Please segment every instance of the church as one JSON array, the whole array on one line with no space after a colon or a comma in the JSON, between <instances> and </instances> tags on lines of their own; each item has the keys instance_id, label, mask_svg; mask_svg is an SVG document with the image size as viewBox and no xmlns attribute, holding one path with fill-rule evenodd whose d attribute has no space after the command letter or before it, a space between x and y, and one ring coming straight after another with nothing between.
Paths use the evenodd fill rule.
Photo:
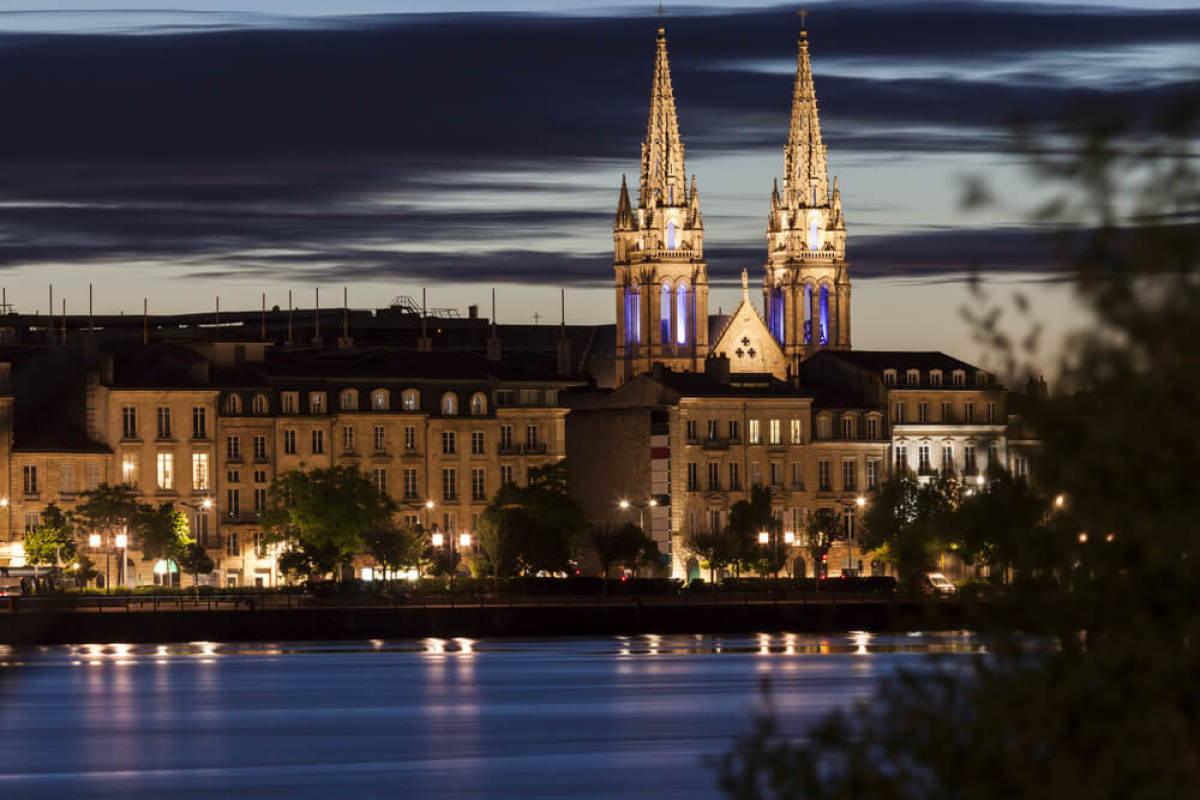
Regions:
<instances>
[{"instance_id":1,"label":"church","mask_svg":"<svg viewBox=\"0 0 1200 800\"><path fill-rule=\"evenodd\" d=\"M742 270L742 300L730 316L711 315L699 183L687 170L670 71L665 28L658 26L648 116L635 195L622 177L614 223L615 361L610 385L563 393L569 413L565 441L576 493L594 523L638 522L657 543L674 578L699 578L699 558L686 547L690 533L722 529L732 506L758 485L771 489L772 506L787 542L799 544L786 572L797 577L826 573L877 574L883 568L857 546L855 527L870 492L896 470L912 470L921 478L948 470L971 482L995 467L1028 473L1028 451L1009 447L1007 392L988 372L940 352L851 350L851 297L845 216L838 179L830 180L806 30L800 32L788 130L784 136L782 175L768 190L761 306L752 297L749 272ZM803 538L809 516L818 508L832 509L843 522L825 566L805 563Z\"/></svg>"}]
</instances>

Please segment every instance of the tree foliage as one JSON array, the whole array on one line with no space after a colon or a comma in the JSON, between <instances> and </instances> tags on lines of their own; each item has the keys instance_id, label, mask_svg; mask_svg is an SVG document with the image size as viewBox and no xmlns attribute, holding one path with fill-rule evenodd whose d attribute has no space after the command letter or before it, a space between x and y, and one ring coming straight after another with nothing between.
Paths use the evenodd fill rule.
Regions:
<instances>
[{"instance_id":1,"label":"tree foliage","mask_svg":"<svg viewBox=\"0 0 1200 800\"><path fill-rule=\"evenodd\" d=\"M356 554L363 551L368 533L390 526L395 504L377 489L373 482L354 466L337 466L308 471L293 470L278 476L269 487L267 506L262 518L266 530L265 543L283 542L285 546L279 560L280 568L289 574L318 578L348 567Z\"/></svg>"},{"instance_id":2,"label":"tree foliage","mask_svg":"<svg viewBox=\"0 0 1200 800\"><path fill-rule=\"evenodd\" d=\"M843 525L840 515L832 508L818 508L809 514L806 524L805 539L807 549L813 564L815 571L819 571L825 562L825 558L834 540L838 537Z\"/></svg>"},{"instance_id":3,"label":"tree foliage","mask_svg":"<svg viewBox=\"0 0 1200 800\"><path fill-rule=\"evenodd\" d=\"M614 527L603 525L593 526L589 533L588 541L596 552L601 566L601 576L608 578L613 566L620 565L635 569L658 555L658 548L655 542L636 524L630 522Z\"/></svg>"},{"instance_id":4,"label":"tree foliage","mask_svg":"<svg viewBox=\"0 0 1200 800\"><path fill-rule=\"evenodd\" d=\"M742 551L741 541L726 528L715 531L694 531L688 534L684 543L685 549L696 556L703 566L709 570L709 583L715 583L716 572L734 562Z\"/></svg>"},{"instance_id":5,"label":"tree foliage","mask_svg":"<svg viewBox=\"0 0 1200 800\"><path fill-rule=\"evenodd\" d=\"M39 525L25 535L24 546L25 560L32 565L55 565L59 566L71 564L77 552L77 544L75 531L68 516L52 502L42 512Z\"/></svg>"},{"instance_id":6,"label":"tree foliage","mask_svg":"<svg viewBox=\"0 0 1200 800\"><path fill-rule=\"evenodd\" d=\"M1200 669L1199 571L1192 564L1200 550L1200 496L1190 486L1192 469L1200 460L1200 225L1200 188L1196 142L1200 140L1200 108L1194 99L1162 108L1153 128L1136 130L1109 114L1065 128L1075 145L1029 146L1025 151L1043 181L1058 182L1062 193L1047 210L1064 231L1060 237L1079 294L1095 313L1098 325L1072 341L1059 382L1066 395L1038 402L1028 413L1044 442L1033 472L1049 497L1061 492L1065 502L1051 504L1045 524L1030 525L1039 505L1018 482L1002 483L976 499L962 497L960 518L972 524L963 541L987 541L971 553L1054 581L1020 579L994 603L994 616L983 620L990 655L963 666L902 673L851 713L835 712L796 742L769 715L721 761L721 784L726 796L740 798L1030 798L1086 797L1090 800L1195 797L1200 780L1200 706L1194 684ZM981 336L1015 363L1029 341L1009 336L994 314L980 318ZM1019 626L1048 636L1054 647L1033 649L1007 631ZM903 532L911 522L894 514L871 532Z\"/></svg>"},{"instance_id":7,"label":"tree foliage","mask_svg":"<svg viewBox=\"0 0 1200 800\"><path fill-rule=\"evenodd\" d=\"M748 498L735 502L730 508L728 516L727 530L736 542L735 562L739 569L755 570L760 567L764 554L758 540L760 532L767 532L772 541L781 532L781 521L775 517L772 507L772 489L755 483L751 488Z\"/></svg>"},{"instance_id":8,"label":"tree foliage","mask_svg":"<svg viewBox=\"0 0 1200 800\"><path fill-rule=\"evenodd\" d=\"M491 563L494 575L536 574L541 571L553 573L569 571L574 558L576 541L588 528L585 514L567 490L567 466L563 460L529 470L529 483L524 487L511 483L504 484L495 494L480 517L479 544L481 552Z\"/></svg>"}]
</instances>

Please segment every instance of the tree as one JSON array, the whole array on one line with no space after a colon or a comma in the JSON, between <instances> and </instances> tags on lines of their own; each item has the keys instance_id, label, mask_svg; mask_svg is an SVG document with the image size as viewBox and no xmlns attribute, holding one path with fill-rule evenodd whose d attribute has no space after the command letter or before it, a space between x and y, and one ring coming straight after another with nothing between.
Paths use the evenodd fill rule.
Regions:
<instances>
[{"instance_id":1,"label":"tree","mask_svg":"<svg viewBox=\"0 0 1200 800\"><path fill-rule=\"evenodd\" d=\"M575 542L587 529L587 522L581 508L568 492L566 462L560 461L530 469L528 485L523 488L509 482L499 489L481 515L481 549L492 563L494 574L536 574L540 572L565 572L570 568L574 555Z\"/></svg>"},{"instance_id":2,"label":"tree","mask_svg":"<svg viewBox=\"0 0 1200 800\"><path fill-rule=\"evenodd\" d=\"M616 527L604 525L593 526L589 533L589 540L596 553L601 565L601 575L606 579L605 590L607 592L607 580L614 565L624 565L635 569L653 561L658 554L657 544L638 526L630 521Z\"/></svg>"},{"instance_id":3,"label":"tree","mask_svg":"<svg viewBox=\"0 0 1200 800\"><path fill-rule=\"evenodd\" d=\"M193 541L189 541L178 554L179 569L183 572L187 572L193 575L193 587L198 587L198 575L203 574L210 574L215 566L211 558L204 547Z\"/></svg>"},{"instance_id":4,"label":"tree","mask_svg":"<svg viewBox=\"0 0 1200 800\"><path fill-rule=\"evenodd\" d=\"M24 545L26 562L35 566L50 564L61 567L72 562L76 555L77 547L74 528L66 514L52 502L42 512L39 525L25 535Z\"/></svg>"},{"instance_id":5,"label":"tree","mask_svg":"<svg viewBox=\"0 0 1200 800\"><path fill-rule=\"evenodd\" d=\"M753 570L757 568L763 556L758 540L760 532L766 531L772 539L777 536L781 528L781 523L772 510L772 493L770 488L755 483L751 488L749 498L737 501L730 507L727 526L728 532L735 538L737 545L736 563L739 573L743 567Z\"/></svg>"},{"instance_id":6,"label":"tree","mask_svg":"<svg viewBox=\"0 0 1200 800\"><path fill-rule=\"evenodd\" d=\"M1016 479L1006 472L995 472L985 485L965 495L949 519L954 537L951 545L967 564L982 564L993 568L993 575L1003 581L1013 567L1029 572L1045 562L1043 521L1049 508L1046 498L1036 494L1023 479Z\"/></svg>"},{"instance_id":7,"label":"tree","mask_svg":"<svg viewBox=\"0 0 1200 800\"><path fill-rule=\"evenodd\" d=\"M826 508L817 508L809 515L806 524L806 546L813 564L815 573L819 575L822 566L826 564L826 556L842 524L840 516L834 509Z\"/></svg>"},{"instance_id":8,"label":"tree","mask_svg":"<svg viewBox=\"0 0 1200 800\"><path fill-rule=\"evenodd\" d=\"M741 551L741 541L727 529L716 531L698 531L689 533L684 542L685 549L695 555L702 563L707 565L710 573L710 582L715 588L715 577L716 571L733 562Z\"/></svg>"},{"instance_id":9,"label":"tree","mask_svg":"<svg viewBox=\"0 0 1200 800\"><path fill-rule=\"evenodd\" d=\"M1193 563L1200 548L1200 499L1190 482L1200 457L1200 369L1200 227L1195 224L1200 195L1196 142L1200 141L1200 103L1190 99L1138 118L1141 129L1106 113L1066 127L1051 145L1023 147L1044 182L1063 182L1066 188L1046 209L1063 228L1059 240L1080 297L1088 303L1098 323L1070 343L1059 381L1063 393L1028 412L1044 443L1033 471L1053 501L1048 521L1029 532L1030 508L1014 483L1015 510L979 538L1013 548L1022 569L1060 581L1018 581L994 602L982 628L990 655L956 671L942 667L901 674L852 711L828 716L796 742L768 716L721 761L721 784L726 796L740 798L788 797L815 800L849 797L923 798L1086 797L1092 800L1194 797L1200 780L1200 720L1193 677L1200 669L1195 598L1200 595L1200 575ZM1007 335L991 313L979 321L981 336L1013 363L1026 351L1021 339ZM979 520L1000 501L996 498L963 498L964 518ZM1011 630L1037 630L1055 645L1033 654ZM1022 530L1033 542L1025 553Z\"/></svg>"},{"instance_id":10,"label":"tree","mask_svg":"<svg viewBox=\"0 0 1200 800\"><path fill-rule=\"evenodd\" d=\"M140 505L133 487L127 484L110 485L103 482L95 488L83 492L71 515L76 525L82 532L99 534L105 543L106 555L116 533L127 533L133 519L139 512ZM125 572L124 565L119 565L118 576L122 576ZM106 585L109 578L106 574Z\"/></svg>"},{"instance_id":11,"label":"tree","mask_svg":"<svg viewBox=\"0 0 1200 800\"><path fill-rule=\"evenodd\" d=\"M367 551L387 573L396 573L407 567L419 565L424 549L424 534L418 526L397 524L394 520L389 519L383 523L366 531L364 535L364 543Z\"/></svg>"},{"instance_id":12,"label":"tree","mask_svg":"<svg viewBox=\"0 0 1200 800\"><path fill-rule=\"evenodd\" d=\"M131 527L138 538L143 556L143 560L165 561L165 569L163 580L163 586L172 585L171 567L174 566L178 575L180 570L180 557L187 546L192 543L186 514L175 509L172 503L164 503L156 508L143 504L131 520Z\"/></svg>"},{"instance_id":13,"label":"tree","mask_svg":"<svg viewBox=\"0 0 1200 800\"><path fill-rule=\"evenodd\" d=\"M920 575L932 567L937 555L955 541L955 527L952 517L960 502L962 486L952 477L939 475L921 484L911 473L904 473L885 480L875 492L864 513L860 540L864 550L875 551L876 555L896 568L902 583L915 586Z\"/></svg>"},{"instance_id":14,"label":"tree","mask_svg":"<svg viewBox=\"0 0 1200 800\"><path fill-rule=\"evenodd\" d=\"M286 545L279 562L284 572L318 579L334 571L348 568L356 554L364 550L367 533L389 526L397 506L354 466L337 466L312 471L292 470L276 477L268 491L268 503L262 518L265 529L264 543L282 542Z\"/></svg>"}]
</instances>

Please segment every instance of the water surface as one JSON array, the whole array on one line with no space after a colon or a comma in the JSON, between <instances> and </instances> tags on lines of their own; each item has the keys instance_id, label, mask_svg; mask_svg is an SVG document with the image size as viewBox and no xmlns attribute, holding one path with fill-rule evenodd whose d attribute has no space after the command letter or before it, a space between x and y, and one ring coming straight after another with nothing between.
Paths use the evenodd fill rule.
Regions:
<instances>
[{"instance_id":1,"label":"water surface","mask_svg":"<svg viewBox=\"0 0 1200 800\"><path fill-rule=\"evenodd\" d=\"M761 681L770 679L772 707L797 731L832 707L869 694L881 678L902 667L927 669L929 652L945 653L954 665L980 646L967 634L847 635L835 636L786 635L391 641L262 644L90 645L0 650L0 796L113 798L152 794L179 798L250 797L622 798L715 797L715 776L702 757L721 753L750 728L753 710L762 706Z\"/></svg>"}]
</instances>

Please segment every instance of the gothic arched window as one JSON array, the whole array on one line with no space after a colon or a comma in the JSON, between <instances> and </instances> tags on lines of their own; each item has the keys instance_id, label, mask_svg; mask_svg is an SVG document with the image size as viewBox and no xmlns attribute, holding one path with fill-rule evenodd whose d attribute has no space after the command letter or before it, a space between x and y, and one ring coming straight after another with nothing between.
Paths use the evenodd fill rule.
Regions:
<instances>
[{"instance_id":1,"label":"gothic arched window","mask_svg":"<svg viewBox=\"0 0 1200 800\"><path fill-rule=\"evenodd\" d=\"M819 345L827 345L829 342L829 286L823 285L820 290L819 301Z\"/></svg>"},{"instance_id":2,"label":"gothic arched window","mask_svg":"<svg viewBox=\"0 0 1200 800\"><path fill-rule=\"evenodd\" d=\"M482 415L486 413L486 396L481 392L475 392L470 399L470 413L473 415Z\"/></svg>"},{"instance_id":3,"label":"gothic arched window","mask_svg":"<svg viewBox=\"0 0 1200 800\"><path fill-rule=\"evenodd\" d=\"M660 341L664 344L670 343L671 339L671 322L672 290L669 282L664 281L661 288L660 299Z\"/></svg>"},{"instance_id":4,"label":"gothic arched window","mask_svg":"<svg viewBox=\"0 0 1200 800\"><path fill-rule=\"evenodd\" d=\"M810 251L816 251L818 248L820 243L819 236L819 225L818 220L815 218L810 221L809 230L809 237L808 246Z\"/></svg>"},{"instance_id":5,"label":"gothic arched window","mask_svg":"<svg viewBox=\"0 0 1200 800\"><path fill-rule=\"evenodd\" d=\"M233 415L241 414L242 410L242 404L241 397L236 394L229 394L226 400L225 407L226 414Z\"/></svg>"},{"instance_id":6,"label":"gothic arched window","mask_svg":"<svg viewBox=\"0 0 1200 800\"><path fill-rule=\"evenodd\" d=\"M666 246L667 250L674 250L676 246L676 234L675 223L673 220L668 222L666 232Z\"/></svg>"},{"instance_id":7,"label":"gothic arched window","mask_svg":"<svg viewBox=\"0 0 1200 800\"><path fill-rule=\"evenodd\" d=\"M457 395L452 392L446 392L441 399L440 407L442 415L453 415L457 414Z\"/></svg>"},{"instance_id":8,"label":"gothic arched window","mask_svg":"<svg viewBox=\"0 0 1200 800\"><path fill-rule=\"evenodd\" d=\"M677 287L676 292L676 340L679 345L687 344L688 338L687 322L689 317L688 298L688 287L686 283L681 281Z\"/></svg>"}]
</instances>

